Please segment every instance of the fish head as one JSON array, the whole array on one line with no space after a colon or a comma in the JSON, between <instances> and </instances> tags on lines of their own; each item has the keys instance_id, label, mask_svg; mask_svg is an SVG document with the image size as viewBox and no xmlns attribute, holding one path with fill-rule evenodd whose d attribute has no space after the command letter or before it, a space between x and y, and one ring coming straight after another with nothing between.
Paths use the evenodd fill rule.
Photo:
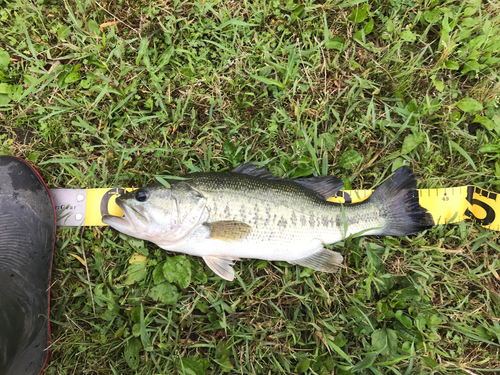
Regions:
<instances>
[{"instance_id":1,"label":"fish head","mask_svg":"<svg viewBox=\"0 0 500 375\"><path fill-rule=\"evenodd\" d=\"M160 184L154 184L123 194L116 199L117 204L123 212L124 216L103 215L102 221L117 230L128 235L150 241L162 246L176 243L192 230L202 218L205 205L205 199L203 195L182 183L175 183L168 188Z\"/></svg>"}]
</instances>

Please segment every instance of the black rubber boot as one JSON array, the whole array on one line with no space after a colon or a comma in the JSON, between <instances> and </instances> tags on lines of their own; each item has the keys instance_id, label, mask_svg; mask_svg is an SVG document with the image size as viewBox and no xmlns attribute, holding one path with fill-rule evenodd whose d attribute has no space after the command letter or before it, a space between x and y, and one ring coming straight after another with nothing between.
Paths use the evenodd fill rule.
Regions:
<instances>
[{"instance_id":1,"label":"black rubber boot","mask_svg":"<svg viewBox=\"0 0 500 375\"><path fill-rule=\"evenodd\" d=\"M49 287L56 226L54 205L48 189L39 174L26 162L13 156L0 156L0 375L26 375L39 374L48 359L48 347L50 328L48 320L49 312Z\"/></svg>"}]
</instances>

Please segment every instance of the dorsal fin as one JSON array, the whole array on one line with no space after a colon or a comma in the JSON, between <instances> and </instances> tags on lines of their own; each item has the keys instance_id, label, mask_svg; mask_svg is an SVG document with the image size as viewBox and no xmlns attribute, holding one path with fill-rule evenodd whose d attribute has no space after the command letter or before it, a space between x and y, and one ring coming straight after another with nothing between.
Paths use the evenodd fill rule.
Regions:
<instances>
[{"instance_id":1,"label":"dorsal fin","mask_svg":"<svg viewBox=\"0 0 500 375\"><path fill-rule=\"evenodd\" d=\"M234 173L240 173L271 180L278 180L294 182L315 192L320 199L327 199L336 195L337 192L343 187L343 183L341 179L333 176L323 176L289 179L289 180L276 177L266 168L260 168L252 164L245 164L241 163L230 171Z\"/></svg>"},{"instance_id":2,"label":"dorsal fin","mask_svg":"<svg viewBox=\"0 0 500 375\"><path fill-rule=\"evenodd\" d=\"M240 164L231 170L231 172L236 173L240 173L250 175L256 177L268 179L278 179L277 177L273 176L271 172L266 168L260 168L252 164L246 163L247 164L244 163Z\"/></svg>"},{"instance_id":3,"label":"dorsal fin","mask_svg":"<svg viewBox=\"0 0 500 375\"><path fill-rule=\"evenodd\" d=\"M318 177L298 178L290 180L317 193L319 197L325 200L336 195L339 190L343 187L343 183L341 179L337 177L331 176L316 176Z\"/></svg>"}]
</instances>

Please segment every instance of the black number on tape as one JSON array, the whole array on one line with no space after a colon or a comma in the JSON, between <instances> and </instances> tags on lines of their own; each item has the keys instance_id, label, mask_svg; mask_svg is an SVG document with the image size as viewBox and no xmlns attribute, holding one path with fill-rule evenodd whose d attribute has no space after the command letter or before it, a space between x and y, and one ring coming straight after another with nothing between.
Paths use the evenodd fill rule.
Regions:
<instances>
[{"instance_id":1,"label":"black number on tape","mask_svg":"<svg viewBox=\"0 0 500 375\"><path fill-rule=\"evenodd\" d=\"M344 191L338 191L336 195L338 197L343 198L345 203L347 204L352 203L352 199L349 193L348 193Z\"/></svg>"},{"instance_id":2,"label":"black number on tape","mask_svg":"<svg viewBox=\"0 0 500 375\"><path fill-rule=\"evenodd\" d=\"M478 218L467 208L464 214L472 220L480 225L485 226L490 224L494 221L496 216L495 212L491 206L484 202L473 198L474 190L474 186L467 186L467 195L466 199L471 205L475 205L479 206L485 210L486 214L485 218ZM478 190L477 193L482 193L483 191L481 189L475 188ZM496 193L495 196L496 199ZM480 194L483 195L485 194Z\"/></svg>"},{"instance_id":3,"label":"black number on tape","mask_svg":"<svg viewBox=\"0 0 500 375\"><path fill-rule=\"evenodd\" d=\"M109 214L108 207L109 202L111 198L115 195L119 195L124 194L125 190L121 188L115 188L108 190L103 196L100 205L101 216L107 214Z\"/></svg>"}]
</instances>

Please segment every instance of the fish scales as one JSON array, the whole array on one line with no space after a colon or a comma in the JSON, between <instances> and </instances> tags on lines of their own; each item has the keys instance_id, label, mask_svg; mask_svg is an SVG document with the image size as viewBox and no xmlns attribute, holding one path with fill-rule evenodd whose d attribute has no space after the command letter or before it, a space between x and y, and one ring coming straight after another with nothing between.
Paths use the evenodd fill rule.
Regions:
<instances>
[{"instance_id":1,"label":"fish scales","mask_svg":"<svg viewBox=\"0 0 500 375\"><path fill-rule=\"evenodd\" d=\"M359 233L403 236L426 229L434 224L432 216L419 204L416 192L416 179L408 167L401 167L366 200L360 203L345 205L329 202L325 199L336 194L342 185L341 180L332 176L314 177L286 180L273 177L268 170L245 164L234 168L231 172L213 173L195 173L187 176L186 180L169 180L170 188L157 183L122 195L116 201L124 213L123 217L103 215L103 222L126 234L154 242L164 249L203 257L207 265L218 275L227 280L234 279L233 261L243 258L250 258L270 260L282 260L323 272L336 272L343 259L340 254L324 248L325 244L335 243L350 235Z\"/></svg>"},{"instance_id":2,"label":"fish scales","mask_svg":"<svg viewBox=\"0 0 500 375\"><path fill-rule=\"evenodd\" d=\"M192 179L188 183L197 189L204 192L207 199L207 205L210 212L209 221L221 221L230 220L244 222L251 225L253 229L244 241L257 243L265 241L287 243L314 238L330 237L335 234L340 236L343 229L343 223L339 224L332 218L341 217L339 207L332 203L319 199L301 186L287 180L277 181L260 179L249 176L232 173L194 174ZM303 217L305 224L297 226L297 217ZM229 210L221 210L219 205L225 205ZM332 220L324 220L328 216Z\"/></svg>"}]
</instances>

